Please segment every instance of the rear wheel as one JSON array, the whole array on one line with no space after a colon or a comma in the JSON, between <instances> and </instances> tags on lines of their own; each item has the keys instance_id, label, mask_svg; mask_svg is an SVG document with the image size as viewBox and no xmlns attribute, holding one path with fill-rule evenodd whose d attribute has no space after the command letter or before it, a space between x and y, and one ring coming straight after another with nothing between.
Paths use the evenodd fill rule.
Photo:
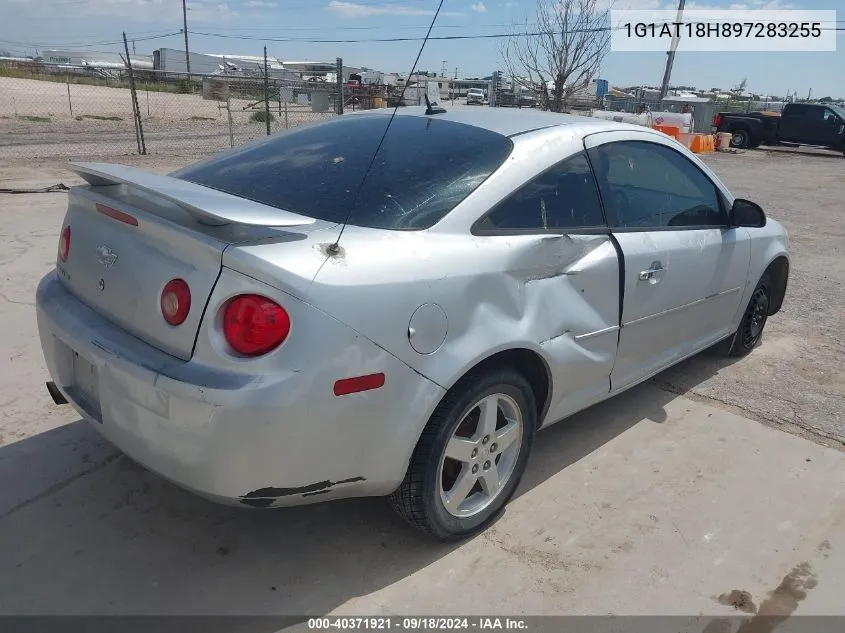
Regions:
<instances>
[{"instance_id":1,"label":"rear wheel","mask_svg":"<svg viewBox=\"0 0 845 633\"><path fill-rule=\"evenodd\" d=\"M748 148L752 144L750 135L748 131L744 129L736 129L731 132L732 135L730 145L736 148Z\"/></svg>"},{"instance_id":2,"label":"rear wheel","mask_svg":"<svg viewBox=\"0 0 845 633\"><path fill-rule=\"evenodd\" d=\"M760 342L768 316L772 293L772 284L768 274L764 274L758 283L750 299L741 321L734 335L723 341L718 345L719 350L726 355L737 357L744 356L751 352Z\"/></svg>"},{"instance_id":3,"label":"rear wheel","mask_svg":"<svg viewBox=\"0 0 845 633\"><path fill-rule=\"evenodd\" d=\"M443 540L459 539L480 531L492 523L513 494L525 470L537 422L536 406L532 389L524 377L512 368L507 367L470 374L449 391L430 419L413 454L404 481L391 497L392 507L414 527Z\"/></svg>"}]
</instances>

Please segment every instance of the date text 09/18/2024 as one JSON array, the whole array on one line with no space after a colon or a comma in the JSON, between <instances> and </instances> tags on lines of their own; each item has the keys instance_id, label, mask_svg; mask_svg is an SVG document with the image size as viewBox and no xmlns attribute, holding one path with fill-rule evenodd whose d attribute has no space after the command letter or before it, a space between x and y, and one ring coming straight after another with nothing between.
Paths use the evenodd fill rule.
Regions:
<instances>
[{"instance_id":1,"label":"date text 09/18/2024","mask_svg":"<svg viewBox=\"0 0 845 633\"><path fill-rule=\"evenodd\" d=\"M312 618L308 619L308 630L391 630L414 631L471 630L527 630L527 623L524 619L507 617L446 617L424 616L417 617L399 616L380 616L376 617L334 617Z\"/></svg>"}]
</instances>

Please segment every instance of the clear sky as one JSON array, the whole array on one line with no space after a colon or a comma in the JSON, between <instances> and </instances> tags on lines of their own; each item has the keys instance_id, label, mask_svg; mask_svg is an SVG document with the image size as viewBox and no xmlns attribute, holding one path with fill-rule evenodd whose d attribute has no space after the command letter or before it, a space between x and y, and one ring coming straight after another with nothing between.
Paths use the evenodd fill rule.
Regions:
<instances>
[{"instance_id":1,"label":"clear sky","mask_svg":"<svg viewBox=\"0 0 845 633\"><path fill-rule=\"evenodd\" d=\"M353 40L399 37L422 38L439 0L189 0L188 20L191 51L259 55L265 43L270 54L284 60L332 60L340 55L346 65L408 73L421 42L318 43L302 41L310 39ZM182 25L181 0L0 0L0 48L34 55L35 47L77 49L86 44L91 50L116 51L122 30L135 40L138 54L161 47L183 48L182 35L146 40L142 38L179 30ZM685 53L677 56L672 77L673 85L693 85L704 90L713 87L730 88L747 76L749 91L781 95L790 90L804 97L811 88L813 96L845 97L845 31L837 32L837 52L821 53ZM437 36L507 33L513 23L533 14L536 0L446 0L433 34ZM428 42L420 63L421 70L439 71L445 59L450 77L457 71L461 77L486 76L499 67L499 39L476 39ZM658 85L662 77L665 53L609 53L602 74L613 85ZM708 0L698 3L688 0L687 8L719 8L840 9L838 27L845 27L845 4L840 0ZM676 0L616 0L613 8L671 8Z\"/></svg>"}]
</instances>

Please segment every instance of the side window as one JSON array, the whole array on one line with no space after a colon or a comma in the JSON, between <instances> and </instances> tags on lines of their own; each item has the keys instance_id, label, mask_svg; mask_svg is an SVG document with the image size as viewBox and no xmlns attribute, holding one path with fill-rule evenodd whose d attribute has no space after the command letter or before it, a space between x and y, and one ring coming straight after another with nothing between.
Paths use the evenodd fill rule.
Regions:
<instances>
[{"instance_id":1,"label":"side window","mask_svg":"<svg viewBox=\"0 0 845 633\"><path fill-rule=\"evenodd\" d=\"M561 162L524 185L508 198L499 204L476 224L476 229L485 232L501 230L535 230L541 232L605 226L595 179L585 154L582 152Z\"/></svg>"},{"instance_id":2,"label":"side window","mask_svg":"<svg viewBox=\"0 0 845 633\"><path fill-rule=\"evenodd\" d=\"M589 151L611 226L619 228L642 229L681 227L723 226L727 224L727 214L721 204L716 186L705 174L682 154L664 145L640 141L625 141L603 145Z\"/></svg>"},{"instance_id":3,"label":"side window","mask_svg":"<svg viewBox=\"0 0 845 633\"><path fill-rule=\"evenodd\" d=\"M824 122L828 124L839 123L839 118L832 110L824 109Z\"/></svg>"},{"instance_id":4,"label":"side window","mask_svg":"<svg viewBox=\"0 0 845 633\"><path fill-rule=\"evenodd\" d=\"M792 117L805 117L809 115L810 107L806 105L802 104L789 104L789 108L787 110L787 116Z\"/></svg>"}]
</instances>

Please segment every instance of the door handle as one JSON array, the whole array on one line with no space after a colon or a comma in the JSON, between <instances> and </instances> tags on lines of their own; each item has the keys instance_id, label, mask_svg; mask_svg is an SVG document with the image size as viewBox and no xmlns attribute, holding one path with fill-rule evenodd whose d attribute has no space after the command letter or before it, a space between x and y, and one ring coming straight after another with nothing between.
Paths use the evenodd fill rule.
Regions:
<instances>
[{"instance_id":1,"label":"door handle","mask_svg":"<svg viewBox=\"0 0 845 633\"><path fill-rule=\"evenodd\" d=\"M665 271L660 261L656 261L651 264L650 268L644 270L639 273L639 280L646 281L653 280L655 276Z\"/></svg>"}]
</instances>

